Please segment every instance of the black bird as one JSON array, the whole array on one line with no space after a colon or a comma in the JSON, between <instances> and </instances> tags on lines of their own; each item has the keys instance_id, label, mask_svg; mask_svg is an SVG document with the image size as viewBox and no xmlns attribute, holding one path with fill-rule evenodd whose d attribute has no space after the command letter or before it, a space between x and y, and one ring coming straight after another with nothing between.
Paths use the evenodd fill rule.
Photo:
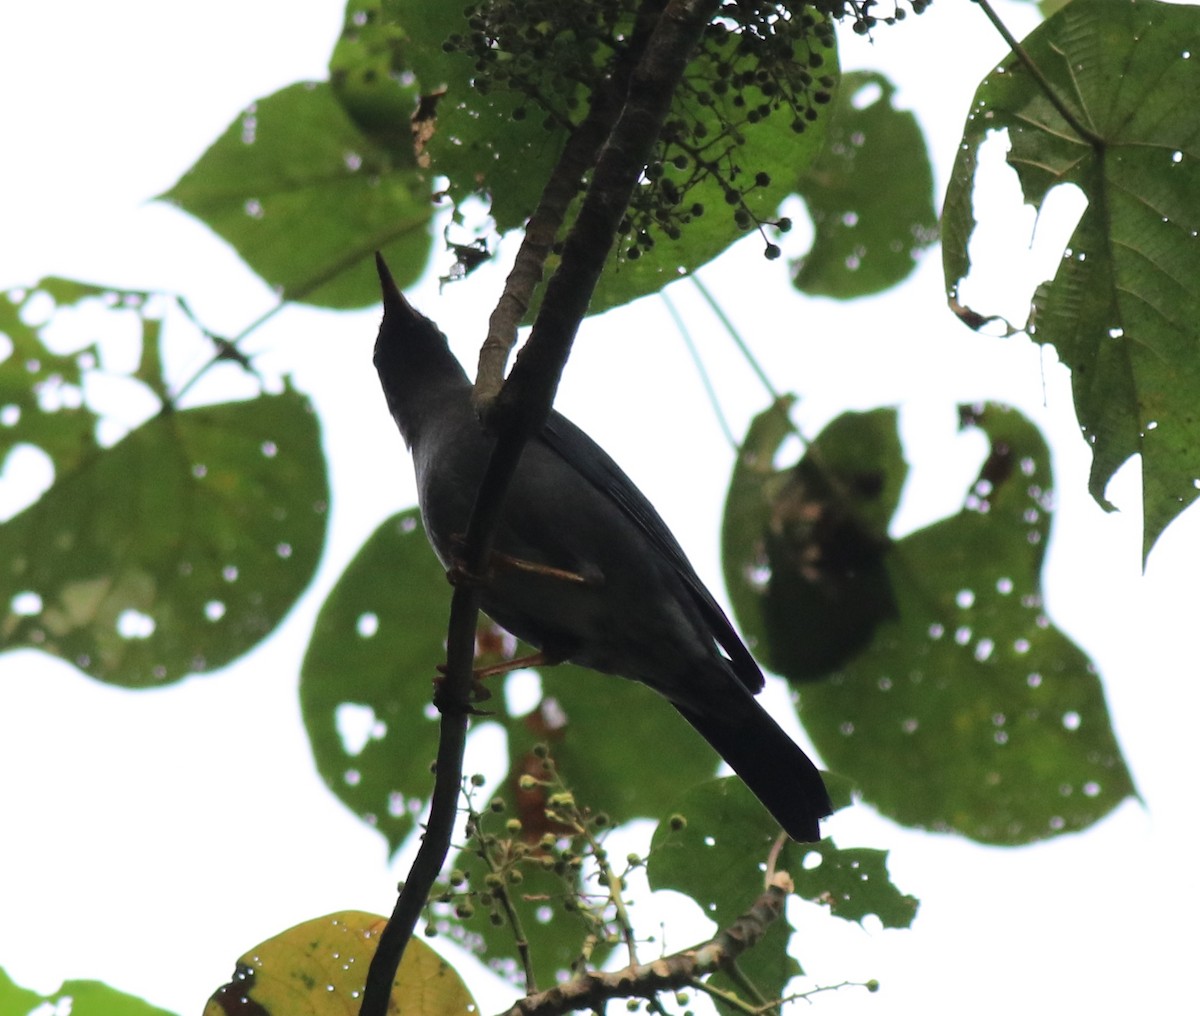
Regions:
<instances>
[{"instance_id":1,"label":"black bird","mask_svg":"<svg viewBox=\"0 0 1200 1016\"><path fill-rule=\"evenodd\" d=\"M653 507L615 462L581 430L553 411L540 435L526 444L507 498L495 541L496 560L481 590L482 609L508 631L543 652L549 661L567 661L643 683L664 696L736 772L794 840L819 841L819 820L833 810L819 770L753 697L765 684L759 667ZM385 310L373 357L389 408L413 456L422 520L435 552L447 569L453 565L494 440L480 422L471 404L471 383L435 324L412 308L399 291L382 259L377 256Z\"/></svg>"}]
</instances>

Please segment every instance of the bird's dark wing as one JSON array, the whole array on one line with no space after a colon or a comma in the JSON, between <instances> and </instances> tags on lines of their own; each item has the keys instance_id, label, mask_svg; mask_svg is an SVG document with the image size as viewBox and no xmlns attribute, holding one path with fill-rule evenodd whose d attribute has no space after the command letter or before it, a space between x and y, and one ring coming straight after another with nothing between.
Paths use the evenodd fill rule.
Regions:
<instances>
[{"instance_id":1,"label":"bird's dark wing","mask_svg":"<svg viewBox=\"0 0 1200 1016\"><path fill-rule=\"evenodd\" d=\"M541 440L601 493L616 504L672 566L692 596L714 639L725 651L739 680L752 692L756 693L762 689L764 681L760 668L743 643L724 612L698 577L679 544L649 501L609 455L584 432L559 413L552 412L541 435Z\"/></svg>"}]
</instances>

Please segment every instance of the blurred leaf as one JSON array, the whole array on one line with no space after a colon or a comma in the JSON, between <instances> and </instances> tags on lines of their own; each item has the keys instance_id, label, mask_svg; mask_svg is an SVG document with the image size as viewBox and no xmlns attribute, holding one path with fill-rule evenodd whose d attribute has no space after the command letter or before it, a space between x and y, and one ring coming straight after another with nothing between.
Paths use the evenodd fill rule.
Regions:
<instances>
[{"instance_id":1,"label":"blurred leaf","mask_svg":"<svg viewBox=\"0 0 1200 1016\"><path fill-rule=\"evenodd\" d=\"M90 980L65 980L57 992L44 996L18 986L0 968L0 1012L6 1016L22 1016L36 1012L68 1012L75 1016L171 1016L170 1012L151 1005L140 998L119 991L101 982Z\"/></svg>"},{"instance_id":2,"label":"blurred leaf","mask_svg":"<svg viewBox=\"0 0 1200 1016\"><path fill-rule=\"evenodd\" d=\"M606 810L623 822L639 817L661 818L682 787L712 777L721 761L718 756L660 695L635 682L568 665L541 670L544 698L542 707L560 727L519 717L507 724L511 749L520 750L542 740L550 746L560 773L579 801L595 810Z\"/></svg>"},{"instance_id":3,"label":"blurred leaf","mask_svg":"<svg viewBox=\"0 0 1200 1016\"><path fill-rule=\"evenodd\" d=\"M1070 127L1017 58L1011 55L979 86L956 161L944 211L944 270L953 304L965 321L979 316L955 302L957 287L970 269L968 242L976 224L972 206L978 148L990 132L1008 130L1008 162L1018 174L1027 201L1040 209L1053 186L1070 183L1081 188L1089 201L1053 281L1038 287L1027 329L1034 341L1053 345L1072 373L1076 411L1094 455L1089 488L1101 505L1108 480L1131 455L1142 458L1145 554L1171 520L1200 494L1200 417L1194 411L1194 394L1200 387L1200 115L1197 105L1178 98L1200 94L1200 66L1193 43L1200 38L1200 9L1150 1L1074 0L1032 32L1022 45L1056 92L1096 140L1084 140Z\"/></svg>"},{"instance_id":4,"label":"blurred leaf","mask_svg":"<svg viewBox=\"0 0 1200 1016\"><path fill-rule=\"evenodd\" d=\"M12 343L8 355L0 344L0 469L15 446L29 444L45 453L58 474L73 469L82 458L98 451L95 432L100 418L83 399L85 376L100 365L101 352L95 340L76 343L77 349L67 354L54 353L45 343L41 333L51 325L61 323L63 311L101 306L107 324L116 325L125 317L136 319L141 347L139 368L132 375L162 402L167 397L160 350L161 322L149 292L113 289L58 277L45 277L28 289L12 290L0 296L0 333Z\"/></svg>"},{"instance_id":5,"label":"blurred leaf","mask_svg":"<svg viewBox=\"0 0 1200 1016\"><path fill-rule=\"evenodd\" d=\"M838 848L831 838L815 844L786 843L782 863L794 877L797 895L829 907L832 915L861 924L868 916L875 915L885 928L909 928L914 920L920 903L915 897L902 893L890 880L886 865L887 851L864 848Z\"/></svg>"},{"instance_id":6,"label":"blurred leaf","mask_svg":"<svg viewBox=\"0 0 1200 1016\"><path fill-rule=\"evenodd\" d=\"M406 37L403 31L384 16L384 0L349 0L345 11L343 29L329 62L330 82L335 96L358 127L375 143L387 150L401 166L417 166L411 120L419 100L419 90L404 61Z\"/></svg>"},{"instance_id":7,"label":"blurred leaf","mask_svg":"<svg viewBox=\"0 0 1200 1016\"><path fill-rule=\"evenodd\" d=\"M895 596L887 569L888 525L895 510L907 472L896 430L896 411L886 408L867 413L847 413L833 421L808 448L800 463L787 471L776 471L773 457L792 427L786 415L792 401L787 398L753 420L731 479L722 531L724 576L740 625L769 668L794 680L810 680L824 675L868 646L879 623L896 616Z\"/></svg>"},{"instance_id":8,"label":"blurred leaf","mask_svg":"<svg viewBox=\"0 0 1200 1016\"><path fill-rule=\"evenodd\" d=\"M336 796L383 835L393 852L413 828L420 806L432 791L431 765L437 753L438 723L431 704L435 666L443 661L451 591L442 568L427 543L415 508L393 516L380 526L357 553L320 609L302 665L299 691L302 714L319 773ZM343 733L351 724L362 732L356 741Z\"/></svg>"},{"instance_id":9,"label":"blurred leaf","mask_svg":"<svg viewBox=\"0 0 1200 1016\"><path fill-rule=\"evenodd\" d=\"M356 1016L367 972L386 918L358 911L345 911L301 923L261 943L238 960L232 981L218 989L205 1005L204 1016L244 1016L250 1012L262 1016ZM389 1002L389 1012L402 1012L411 1016L453 1016L478 1012L476 1004L455 970L418 938L407 944Z\"/></svg>"},{"instance_id":10,"label":"blurred leaf","mask_svg":"<svg viewBox=\"0 0 1200 1016\"><path fill-rule=\"evenodd\" d=\"M933 204L933 178L925 141L914 114L893 107L894 86L884 75L874 72L857 72L843 75L821 152L800 178L798 189L806 201L816 231L811 251L798 261L794 283L802 292L845 299L876 293L899 283L913 271L919 252L933 243L937 235L937 214Z\"/></svg>"},{"instance_id":11,"label":"blurred leaf","mask_svg":"<svg viewBox=\"0 0 1200 1016\"><path fill-rule=\"evenodd\" d=\"M958 832L982 842L1009 845L1027 843L1093 825L1135 791L1111 728L1100 682L1089 658L1053 625L1043 610L1040 574L1050 527L1052 480L1048 451L1036 428L1016 412L993 406L964 410L964 424L982 428L992 449L961 512L895 542L886 560L898 611L896 619L881 623L870 646L825 681L804 685L802 717L812 740L830 767L856 781L865 800L903 825Z\"/></svg>"},{"instance_id":12,"label":"blurred leaf","mask_svg":"<svg viewBox=\"0 0 1200 1016\"><path fill-rule=\"evenodd\" d=\"M328 491L318 426L308 400L288 389L280 395L157 415L108 450L93 446L58 463L54 485L35 503L0 526L0 639L5 647L30 646L58 655L100 680L132 687L158 686L192 672L216 670L256 645L276 627L310 581L323 547Z\"/></svg>"},{"instance_id":13,"label":"blurred leaf","mask_svg":"<svg viewBox=\"0 0 1200 1016\"><path fill-rule=\"evenodd\" d=\"M429 225L433 209L425 176L405 159L374 144L355 124L326 82L291 85L249 106L163 198L203 221L237 250L248 266L279 291L281 298L341 309L363 307L378 303L378 285L371 259L377 249L396 267L396 282L403 287L421 277L430 249Z\"/></svg>"},{"instance_id":14,"label":"blurred leaf","mask_svg":"<svg viewBox=\"0 0 1200 1016\"><path fill-rule=\"evenodd\" d=\"M443 45L451 35L467 35L468 27L462 4L447 4L439 0L383 0L387 17L403 31L406 41L403 61L414 71L424 95L445 92L436 103L436 126L426 147L434 170L447 178L449 193L457 207L474 194L485 197L499 233L521 228L534 209L566 138L565 125L545 126L541 115L524 116L517 112L530 105L524 96L500 87L481 93L472 83L477 74L472 56L459 51L447 52Z\"/></svg>"}]
</instances>

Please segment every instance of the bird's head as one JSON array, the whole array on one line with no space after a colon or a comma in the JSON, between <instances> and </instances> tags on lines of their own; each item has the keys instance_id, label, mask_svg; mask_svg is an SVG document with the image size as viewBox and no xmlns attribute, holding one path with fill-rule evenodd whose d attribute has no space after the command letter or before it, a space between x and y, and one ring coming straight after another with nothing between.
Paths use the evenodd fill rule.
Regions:
<instances>
[{"instance_id":1,"label":"bird's head","mask_svg":"<svg viewBox=\"0 0 1200 1016\"><path fill-rule=\"evenodd\" d=\"M374 362L391 412L408 446L412 447L420 436L422 424L452 399L471 387L469 380L449 348L445 337L433 322L413 308L401 293L381 255L376 253L376 262L382 289L384 313L374 351Z\"/></svg>"}]
</instances>

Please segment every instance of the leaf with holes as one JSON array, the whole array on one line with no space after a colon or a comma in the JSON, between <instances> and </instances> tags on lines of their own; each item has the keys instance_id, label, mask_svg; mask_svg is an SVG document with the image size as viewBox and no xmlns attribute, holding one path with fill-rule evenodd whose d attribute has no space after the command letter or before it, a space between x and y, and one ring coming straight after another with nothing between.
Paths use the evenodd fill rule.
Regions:
<instances>
[{"instance_id":1,"label":"leaf with holes","mask_svg":"<svg viewBox=\"0 0 1200 1016\"><path fill-rule=\"evenodd\" d=\"M1048 451L1037 429L1015 411L989 406L964 410L964 424L981 428L991 441L991 451L961 512L894 542L885 559L897 615L879 624L869 645L825 680L804 684L802 717L812 740L830 768L856 781L864 799L901 824L960 833L986 843L1021 844L1089 827L1135 791L1113 734L1100 681L1089 658L1050 622L1043 608L1040 574L1050 527L1052 481Z\"/></svg>"},{"instance_id":2,"label":"leaf with holes","mask_svg":"<svg viewBox=\"0 0 1200 1016\"><path fill-rule=\"evenodd\" d=\"M320 609L301 669L299 694L302 714L319 773L332 792L349 808L384 836L393 852L414 827L416 815L432 789L431 765L437 754L438 724L431 703L435 666L444 661L450 593L443 571L426 540L415 508L388 518L359 550Z\"/></svg>"},{"instance_id":3,"label":"leaf with holes","mask_svg":"<svg viewBox=\"0 0 1200 1016\"><path fill-rule=\"evenodd\" d=\"M339 309L366 307L378 302L378 284L371 261L377 249L395 266L401 287L418 279L429 256L432 207L424 174L388 150L380 147L362 132L326 83L300 83L263 98L244 111L162 198L201 220L233 246L252 269L279 291L281 297Z\"/></svg>"},{"instance_id":4,"label":"leaf with holes","mask_svg":"<svg viewBox=\"0 0 1200 1016\"><path fill-rule=\"evenodd\" d=\"M746 911L762 888L765 864L779 830L740 780L728 778L705 782L684 792L676 801L676 811L687 820L683 828L675 829L670 822L661 822L655 832L647 866L648 879L653 890L670 889L689 895L718 926L724 928ZM777 867L792 874L797 895L828 906L834 915L861 923L868 914L876 914L885 927L908 927L915 916L918 901L896 889L887 875L885 851L840 850L829 839L817 844L799 844L788 840L777 858ZM756 948L738 963L765 994L778 998L789 978L802 972L786 951L792 926L781 917ZM848 782L827 774L827 782L839 808L851 803Z\"/></svg>"},{"instance_id":5,"label":"leaf with holes","mask_svg":"<svg viewBox=\"0 0 1200 1016\"><path fill-rule=\"evenodd\" d=\"M303 922L257 945L238 960L233 979L214 993L204 1008L204 1016L349 1016L358 1013L368 970L387 919L361 911L345 911ZM456 971L419 938L407 944L387 1006L389 1012L402 1012L427 1016L467 1016L479 1010Z\"/></svg>"},{"instance_id":6,"label":"leaf with holes","mask_svg":"<svg viewBox=\"0 0 1200 1016\"><path fill-rule=\"evenodd\" d=\"M30 646L58 655L100 680L132 687L158 686L191 672L216 670L255 646L275 628L311 579L323 545L328 491L318 426L308 401L289 389L245 402L161 413L108 449L98 448L89 438L80 454L56 459L55 484L36 502L0 526L0 639L5 647Z\"/></svg>"},{"instance_id":7,"label":"leaf with holes","mask_svg":"<svg viewBox=\"0 0 1200 1016\"><path fill-rule=\"evenodd\" d=\"M1018 174L1028 202L1040 208L1052 187L1071 183L1081 188L1089 201L1053 281L1038 287L1027 328L1034 341L1052 345L1071 370L1077 416L1093 452L1090 492L1103 505L1106 485L1121 464L1136 453L1142 457L1145 554L1171 520L1200 494L1200 416L1193 407L1200 382L1200 107L1180 97L1200 95L1200 9L1146 0L1073 0L1030 34L1023 47L1074 120L1072 125L1016 56L1010 56L979 86L958 154L944 208L944 270L951 297L969 270L968 242L975 227L972 199L979 146L990 132L1007 130L1011 148L1007 160ZM979 319L972 310L958 308L965 321Z\"/></svg>"},{"instance_id":8,"label":"leaf with holes","mask_svg":"<svg viewBox=\"0 0 1200 1016\"><path fill-rule=\"evenodd\" d=\"M793 283L803 292L845 299L872 294L898 284L912 272L920 252L936 240L937 215L933 205L933 177L925 142L914 114L893 107L894 85L877 72L855 72L843 76L821 153L801 177L798 189L805 199L815 228L813 247L797 264Z\"/></svg>"}]
</instances>

